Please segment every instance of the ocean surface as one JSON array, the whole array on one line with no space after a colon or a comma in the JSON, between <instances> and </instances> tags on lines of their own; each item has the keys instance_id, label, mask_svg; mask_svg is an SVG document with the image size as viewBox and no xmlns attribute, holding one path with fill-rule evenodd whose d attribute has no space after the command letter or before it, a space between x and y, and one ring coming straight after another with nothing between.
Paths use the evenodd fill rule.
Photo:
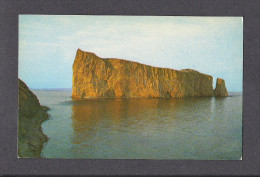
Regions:
<instances>
[{"instance_id":1,"label":"ocean surface","mask_svg":"<svg viewBox=\"0 0 260 177\"><path fill-rule=\"evenodd\" d=\"M50 120L45 121L42 125L43 131L49 138L42 151L42 156L46 158L101 159L186 159L219 160L227 159L238 160L242 158L242 93L228 93L231 95L225 98L205 97L174 99L168 99L116 98L73 100L71 97L71 91L65 90L33 90L39 99L41 104L49 107Z\"/></svg>"}]
</instances>

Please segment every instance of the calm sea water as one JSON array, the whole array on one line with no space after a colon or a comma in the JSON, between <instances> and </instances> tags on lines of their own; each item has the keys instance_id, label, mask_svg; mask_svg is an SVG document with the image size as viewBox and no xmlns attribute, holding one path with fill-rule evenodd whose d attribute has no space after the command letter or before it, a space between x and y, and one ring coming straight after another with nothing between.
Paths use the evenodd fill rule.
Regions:
<instances>
[{"instance_id":1,"label":"calm sea water","mask_svg":"<svg viewBox=\"0 0 260 177\"><path fill-rule=\"evenodd\" d=\"M46 143L42 152L42 156L46 158L75 158L98 159L211 159L240 159L242 156L242 93L230 93L231 97L221 98L205 97L178 99L101 99L73 100L71 97L71 91L34 91L42 104L52 108L49 112L51 118L42 124L43 132L49 137L49 141Z\"/></svg>"}]
</instances>

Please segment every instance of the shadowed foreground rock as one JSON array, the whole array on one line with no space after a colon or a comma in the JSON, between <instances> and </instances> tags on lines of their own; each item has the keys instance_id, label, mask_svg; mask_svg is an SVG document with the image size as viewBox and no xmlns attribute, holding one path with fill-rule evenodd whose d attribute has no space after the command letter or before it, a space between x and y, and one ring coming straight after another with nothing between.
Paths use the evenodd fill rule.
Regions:
<instances>
[{"instance_id":1,"label":"shadowed foreground rock","mask_svg":"<svg viewBox=\"0 0 260 177\"><path fill-rule=\"evenodd\" d=\"M214 95L220 97L224 97L228 96L228 93L225 85L225 81L223 79L217 78L216 87L214 91Z\"/></svg>"},{"instance_id":2,"label":"shadowed foreground rock","mask_svg":"<svg viewBox=\"0 0 260 177\"><path fill-rule=\"evenodd\" d=\"M73 67L73 88L72 97L77 98L102 97L141 97L145 98L154 97L159 97L168 98L166 97L176 98L196 96L214 96L213 85L212 87L213 80L212 76L204 74L194 70L189 69L179 70L164 68L160 68L120 59L103 59L97 56L93 53L83 51L78 48Z\"/></svg>"},{"instance_id":3,"label":"shadowed foreground rock","mask_svg":"<svg viewBox=\"0 0 260 177\"><path fill-rule=\"evenodd\" d=\"M45 106L41 106L37 97L29 89L25 83L19 79L19 98L18 96L19 101L18 122L18 156L21 157L41 157L41 151L44 143L48 141L48 137L44 134L43 133L41 128L41 124L44 120L48 119L48 115L47 112L49 108Z\"/></svg>"}]
</instances>

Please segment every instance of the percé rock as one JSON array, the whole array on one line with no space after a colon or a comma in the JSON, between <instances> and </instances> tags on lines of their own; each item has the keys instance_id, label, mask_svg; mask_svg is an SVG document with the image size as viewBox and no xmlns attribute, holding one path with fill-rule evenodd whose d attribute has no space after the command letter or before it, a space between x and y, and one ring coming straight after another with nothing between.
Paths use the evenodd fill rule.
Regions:
<instances>
[{"instance_id":1,"label":"perc\u00e9 rock","mask_svg":"<svg viewBox=\"0 0 260 177\"><path fill-rule=\"evenodd\" d=\"M225 85L225 81L223 79L219 78L217 78L216 87L214 91L214 96L220 97L224 97L228 96L228 93Z\"/></svg>"},{"instance_id":2,"label":"perc\u00e9 rock","mask_svg":"<svg viewBox=\"0 0 260 177\"><path fill-rule=\"evenodd\" d=\"M24 82L19 79L19 93L18 97L19 101L18 122L18 156L21 157L41 157L41 151L44 143L48 141L48 137L42 132L41 125L42 122L48 119L48 115L47 112L49 108L45 106L41 106L38 99L35 94L31 91L30 90Z\"/></svg>"},{"instance_id":3,"label":"perc\u00e9 rock","mask_svg":"<svg viewBox=\"0 0 260 177\"><path fill-rule=\"evenodd\" d=\"M214 96L212 82L213 84L213 78L209 75L203 74L197 71L189 69L177 70L165 68L153 67L135 62L112 58L104 59L97 56L93 53L83 51L78 48L73 66L73 86L72 97L75 98L104 97L141 97L145 98L154 97L167 97L176 98L196 96Z\"/></svg>"}]
</instances>

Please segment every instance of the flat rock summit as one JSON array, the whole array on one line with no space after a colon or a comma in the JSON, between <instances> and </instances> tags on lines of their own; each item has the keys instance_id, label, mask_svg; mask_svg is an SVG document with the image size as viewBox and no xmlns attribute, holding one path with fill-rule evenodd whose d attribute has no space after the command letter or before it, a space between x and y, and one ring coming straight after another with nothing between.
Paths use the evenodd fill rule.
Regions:
<instances>
[{"instance_id":1,"label":"flat rock summit","mask_svg":"<svg viewBox=\"0 0 260 177\"><path fill-rule=\"evenodd\" d=\"M154 67L130 61L119 59L110 58L104 59L97 56L93 53L83 51L78 48L73 66L73 85L72 98L79 98L104 97L144 98L176 98L200 96L229 96L223 79L218 78L215 91L213 89L213 77L209 75L190 69L177 70L165 68Z\"/></svg>"}]
</instances>

